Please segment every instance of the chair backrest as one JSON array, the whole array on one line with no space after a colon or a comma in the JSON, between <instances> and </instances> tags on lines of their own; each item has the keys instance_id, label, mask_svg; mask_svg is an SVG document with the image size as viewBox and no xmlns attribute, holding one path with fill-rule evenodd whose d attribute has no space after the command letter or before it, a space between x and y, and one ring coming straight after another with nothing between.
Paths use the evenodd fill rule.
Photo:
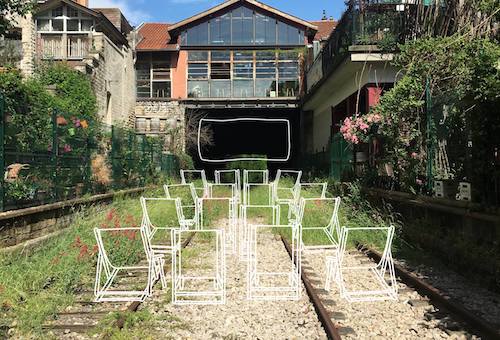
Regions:
<instances>
[{"instance_id":1,"label":"chair backrest","mask_svg":"<svg viewBox=\"0 0 500 340\"><path fill-rule=\"evenodd\" d=\"M243 170L243 185L248 184L268 184L269 182L269 170ZM262 177L262 180L258 181L254 181L251 179L251 175L259 175L259 173Z\"/></svg>"},{"instance_id":2,"label":"chair backrest","mask_svg":"<svg viewBox=\"0 0 500 340\"><path fill-rule=\"evenodd\" d=\"M188 192L191 200L192 205L196 204L197 195L196 190L193 183L188 184L183 184L165 185L163 186L166 198L170 199L174 199L179 198L183 204L183 206L187 206L186 197L177 191L183 190L184 192Z\"/></svg>"},{"instance_id":3,"label":"chair backrest","mask_svg":"<svg viewBox=\"0 0 500 340\"><path fill-rule=\"evenodd\" d=\"M209 183L208 186L208 198L229 198L234 199L237 197L236 192L236 184L231 184L227 183L221 184L217 184ZM214 192L216 191L220 191L220 193L218 192Z\"/></svg>"},{"instance_id":4,"label":"chair backrest","mask_svg":"<svg viewBox=\"0 0 500 340\"><path fill-rule=\"evenodd\" d=\"M266 183L267 184L258 183L260 184L254 183L248 183L244 185L243 196L243 204L246 205L271 205L273 200L273 188L272 184ZM267 187L267 192L266 194L268 198L266 202L256 202L251 200L252 192L255 194L257 189L258 191L260 187L264 189L261 190L265 190Z\"/></svg>"},{"instance_id":5,"label":"chair backrest","mask_svg":"<svg viewBox=\"0 0 500 340\"><path fill-rule=\"evenodd\" d=\"M290 170L283 170L279 169L276 174L275 181L277 188L280 188L285 186L280 186L280 182L283 178L290 177L292 178L294 183L292 187L299 185L301 179L302 173L302 171Z\"/></svg>"},{"instance_id":6,"label":"chair backrest","mask_svg":"<svg viewBox=\"0 0 500 340\"><path fill-rule=\"evenodd\" d=\"M235 200L231 198L208 198L204 197L206 198L199 198L198 201L198 206L200 217L199 223L200 225L200 229L202 230L207 228L205 227L212 227L213 229L213 226L206 226L205 223L207 219L204 212L204 205L208 202L227 202L227 210L228 208L227 216L228 222L231 223Z\"/></svg>"},{"instance_id":7,"label":"chair backrest","mask_svg":"<svg viewBox=\"0 0 500 340\"><path fill-rule=\"evenodd\" d=\"M324 225L314 226L314 228L321 227L328 228L330 233L333 235L335 233L338 241L340 234L340 227L338 215L341 201L340 197L332 198L303 198L303 196L300 200L298 212L298 221L303 224L303 229L308 229L309 225L303 221L307 205L313 204L319 208L321 208L323 204L331 205L332 207L331 212L328 219L323 221L327 221ZM322 221L322 219L314 218L315 221Z\"/></svg>"},{"instance_id":8,"label":"chair backrest","mask_svg":"<svg viewBox=\"0 0 500 340\"><path fill-rule=\"evenodd\" d=\"M295 187L295 196L300 196L306 198L326 198L327 188L328 184L325 182L321 183L298 183L300 184ZM312 189L314 188L320 191L319 194L317 192L313 192Z\"/></svg>"},{"instance_id":9,"label":"chair backrest","mask_svg":"<svg viewBox=\"0 0 500 340\"><path fill-rule=\"evenodd\" d=\"M181 201L179 198L175 199L163 198L149 198L141 197L140 199L143 215L141 226L145 227L148 236L151 234L154 228L162 227L173 228L180 228L181 222L184 218ZM156 221L152 221L151 216L151 205L162 205L162 216L168 216L168 209L172 204L173 203L175 207L176 219L177 222L176 225L156 225L159 223Z\"/></svg>"},{"instance_id":10,"label":"chair backrest","mask_svg":"<svg viewBox=\"0 0 500 340\"><path fill-rule=\"evenodd\" d=\"M182 184L186 184L193 183L195 187L195 189L200 189L207 190L207 180L205 170L180 170L181 182ZM202 181L202 187L196 185L196 179L198 179Z\"/></svg>"},{"instance_id":11,"label":"chair backrest","mask_svg":"<svg viewBox=\"0 0 500 340\"><path fill-rule=\"evenodd\" d=\"M214 171L215 183L218 184L235 184L236 188L241 189L241 179L240 172L239 168L234 170L216 170ZM227 181L224 177L225 174L233 174L233 178L231 181Z\"/></svg>"},{"instance_id":12,"label":"chair backrest","mask_svg":"<svg viewBox=\"0 0 500 340\"><path fill-rule=\"evenodd\" d=\"M142 228L132 227L129 228L123 227L120 228L94 228L94 233L96 240L98 248L99 253L98 254L103 263L106 271L108 274L110 269L115 269L121 266L117 264L112 262L109 257L108 251L109 247L107 249L102 235L108 233L112 235L118 233L136 233L140 234L142 242L145 257L149 258L148 248L150 248L150 245L148 246L149 241L146 239L144 237Z\"/></svg>"},{"instance_id":13,"label":"chair backrest","mask_svg":"<svg viewBox=\"0 0 500 340\"><path fill-rule=\"evenodd\" d=\"M392 261L392 252L391 247L395 229L393 225L387 227L361 227L349 228L345 226L341 228L339 246L337 251L338 262L341 268L343 262L349 238L349 236L356 232L369 233L385 233L384 242L384 247L381 258L377 266L382 266L385 271L385 267L388 263L388 261Z\"/></svg>"}]
</instances>

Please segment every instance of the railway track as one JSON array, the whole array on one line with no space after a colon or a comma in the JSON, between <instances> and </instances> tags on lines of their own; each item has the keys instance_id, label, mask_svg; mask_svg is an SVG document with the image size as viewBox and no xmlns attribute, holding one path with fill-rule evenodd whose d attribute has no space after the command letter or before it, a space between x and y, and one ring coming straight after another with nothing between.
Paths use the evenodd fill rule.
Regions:
<instances>
[{"instance_id":1,"label":"railway track","mask_svg":"<svg viewBox=\"0 0 500 340\"><path fill-rule=\"evenodd\" d=\"M396 275L407 285L413 288L423 296L428 297L433 304L445 309L456 318L470 327L476 333L486 339L500 339L500 329L498 329L487 321L477 315L457 300L449 296L445 293L434 287L400 265L395 263L395 267ZM379 261L381 257L380 253L363 245L358 245L357 249L364 254L375 261Z\"/></svg>"},{"instance_id":2,"label":"railway track","mask_svg":"<svg viewBox=\"0 0 500 340\"><path fill-rule=\"evenodd\" d=\"M470 334L474 334L484 339L500 339L500 330L485 320L478 316L472 311L458 301L448 296L444 293L416 276L416 275L396 263L395 267L398 283L407 286L400 290L400 296L404 296L414 291L418 292L419 297L408 299L408 304L417 308L420 308L432 305L440 309L437 313L447 313L470 333L466 338L470 338ZM316 277L313 269L306 266L306 270L302 270L302 280L310 299L314 306L328 338L336 340L340 339L345 335L352 335L357 336L355 330L350 327L346 327L342 310L335 306L327 295L329 294L318 286L320 282ZM374 250L358 244L357 250L359 251L357 257L366 257L360 261L373 261L378 262L381 257L380 253ZM290 257L292 258L291 248L286 238L281 238ZM336 316L341 319L336 321ZM432 313L428 313L430 318ZM333 307L338 310L333 310Z\"/></svg>"},{"instance_id":3,"label":"railway track","mask_svg":"<svg viewBox=\"0 0 500 340\"><path fill-rule=\"evenodd\" d=\"M93 291L81 291L76 297L73 305L68 308L63 312L58 313L52 321L45 324L41 327L47 332L49 332L56 336L60 336L73 333L82 334L82 335L93 331L105 317L114 313L119 313L117 319L113 322L113 327L120 329L124 327L126 319L126 313L132 313L137 311L142 303L137 301L126 303L98 302L93 302ZM182 243L182 248L186 248L190 243L196 233L191 233L189 237ZM138 278L144 276L139 272L129 272L126 279L137 277Z\"/></svg>"}]
</instances>

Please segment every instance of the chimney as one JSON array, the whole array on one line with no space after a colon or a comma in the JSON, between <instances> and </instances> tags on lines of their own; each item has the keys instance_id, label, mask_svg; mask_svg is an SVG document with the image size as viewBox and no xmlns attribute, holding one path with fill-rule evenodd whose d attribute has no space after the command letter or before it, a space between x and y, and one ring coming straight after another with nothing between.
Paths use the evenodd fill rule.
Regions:
<instances>
[{"instance_id":1,"label":"chimney","mask_svg":"<svg viewBox=\"0 0 500 340\"><path fill-rule=\"evenodd\" d=\"M321 20L325 21L326 20L328 19L326 14L326 10L323 10L323 16Z\"/></svg>"},{"instance_id":2,"label":"chimney","mask_svg":"<svg viewBox=\"0 0 500 340\"><path fill-rule=\"evenodd\" d=\"M89 3L88 2L90 1L86 0L72 0L75 2L83 6L88 7Z\"/></svg>"}]
</instances>

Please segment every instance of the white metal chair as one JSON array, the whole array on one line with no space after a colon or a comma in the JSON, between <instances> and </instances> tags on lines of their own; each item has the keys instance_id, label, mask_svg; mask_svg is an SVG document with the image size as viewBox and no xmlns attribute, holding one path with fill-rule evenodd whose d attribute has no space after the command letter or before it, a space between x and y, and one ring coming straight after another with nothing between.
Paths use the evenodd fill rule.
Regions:
<instances>
[{"instance_id":1,"label":"white metal chair","mask_svg":"<svg viewBox=\"0 0 500 340\"><path fill-rule=\"evenodd\" d=\"M197 197L196 190L193 183L187 184L163 185L166 197L166 198L173 199L177 199L177 198L181 200L182 216L180 216L180 224L182 228L187 229L199 229L199 212L197 202Z\"/></svg>"},{"instance_id":2,"label":"white metal chair","mask_svg":"<svg viewBox=\"0 0 500 340\"><path fill-rule=\"evenodd\" d=\"M189 270L183 266L183 260L181 244L181 240L184 233L189 232L184 230L174 230L173 236L176 252L172 258L172 303L178 305L196 305L225 304L226 300L226 275L224 233L223 229L202 229L197 232L199 238L205 236L205 239L214 241L213 249L214 253L213 260L210 266L210 273L206 273L207 269L196 268ZM210 257L202 254L206 263ZM195 270L203 273L193 273Z\"/></svg>"},{"instance_id":3,"label":"white metal chair","mask_svg":"<svg viewBox=\"0 0 500 340\"><path fill-rule=\"evenodd\" d=\"M227 214L224 216L227 222L225 229L225 243L228 248L230 253L234 254L236 251L236 243L237 237L236 233L237 215L237 205L235 199L229 198L210 198L206 197L204 198L199 198L198 202L200 214L200 230L209 229L213 229L214 227L218 227L223 228L224 226L220 225L220 221L212 221L208 222L206 217L205 208L210 209L211 205L213 205L222 202L227 202Z\"/></svg>"},{"instance_id":4,"label":"white metal chair","mask_svg":"<svg viewBox=\"0 0 500 340\"><path fill-rule=\"evenodd\" d=\"M302 175L302 171L286 170L281 170L281 169L277 171L276 178L272 186L272 196L273 204L288 205L288 215L290 218L292 211L296 209L299 203L300 185L300 180ZM286 177L292 178L292 185L280 185Z\"/></svg>"},{"instance_id":5,"label":"white metal chair","mask_svg":"<svg viewBox=\"0 0 500 340\"><path fill-rule=\"evenodd\" d=\"M243 205L273 205L273 185L269 183L248 183L244 185L243 196ZM255 197L252 194L252 189L254 194L259 188L263 188L263 190L267 190L267 195L266 193L267 199L264 201L256 201Z\"/></svg>"},{"instance_id":6,"label":"white metal chair","mask_svg":"<svg viewBox=\"0 0 500 340\"><path fill-rule=\"evenodd\" d=\"M241 261L247 260L248 252L248 242L249 238L248 233L248 215L253 211L257 211L260 213L266 212L271 215L271 225L280 225L280 205L240 205L240 215L239 223L238 234L239 256Z\"/></svg>"},{"instance_id":7,"label":"white metal chair","mask_svg":"<svg viewBox=\"0 0 500 340\"><path fill-rule=\"evenodd\" d=\"M248 194L247 188L248 188L247 184L268 184L269 182L269 171L267 170L243 170L243 190L242 194L244 203L242 204L248 204L244 202L245 198ZM255 178L256 176L258 179L257 181Z\"/></svg>"},{"instance_id":8,"label":"white metal chair","mask_svg":"<svg viewBox=\"0 0 500 340\"><path fill-rule=\"evenodd\" d=\"M193 183L195 187L198 197L204 197L206 194L208 181L207 180L205 170L180 170L181 184L186 184ZM197 185L196 180L201 180L202 186Z\"/></svg>"},{"instance_id":9,"label":"white metal chair","mask_svg":"<svg viewBox=\"0 0 500 340\"><path fill-rule=\"evenodd\" d=\"M341 200L340 196L336 198L301 198L300 201L299 206L294 217L289 223L297 223L302 225L302 235L301 246L303 251L308 250L333 249L337 249L340 236L340 225L338 216ZM319 231L321 231L328 241L321 244L307 245L304 241L304 236ZM321 219L312 212L310 208L315 207L321 208L325 206L331 208L325 213L328 213L328 219ZM312 225L310 222L314 221Z\"/></svg>"},{"instance_id":10,"label":"white metal chair","mask_svg":"<svg viewBox=\"0 0 500 340\"><path fill-rule=\"evenodd\" d=\"M241 177L240 170L215 170L214 175L216 184L234 184L235 186L238 202L241 202L241 188L242 190L241 181ZM231 176L232 174L232 180L228 181L225 177L225 175L227 176Z\"/></svg>"},{"instance_id":11,"label":"white metal chair","mask_svg":"<svg viewBox=\"0 0 500 340\"><path fill-rule=\"evenodd\" d=\"M250 225L248 226L249 230L247 273L247 298L250 300L269 300L273 301L282 300L299 300L301 293L301 255L300 238L301 229L300 225L281 225L277 226L267 225ZM289 263L285 263L281 261L277 261L274 255L269 252L268 245L264 243L259 244L259 235L278 230L287 231L287 228L291 236L291 242L292 252L295 262L289 258ZM262 257L274 264L279 264L280 267L273 271L265 271L259 266L263 261ZM281 266L288 268L284 271Z\"/></svg>"},{"instance_id":12,"label":"white metal chair","mask_svg":"<svg viewBox=\"0 0 500 340\"><path fill-rule=\"evenodd\" d=\"M161 257L150 257L143 245L147 244L149 241L139 228L94 228L94 234L97 242L98 252L94 292L96 302L127 302L138 301L143 302L147 297L151 295L154 282L159 276L164 284L163 261ZM123 232L128 233L137 233L141 235L142 241L138 240L142 250L143 250L146 264L142 265L121 265L114 263L108 256L113 253L114 241L111 246L105 246L104 239ZM126 289L117 282L118 275L123 272L142 272L147 280L144 289L140 290L134 289Z\"/></svg>"},{"instance_id":13,"label":"white metal chair","mask_svg":"<svg viewBox=\"0 0 500 340\"><path fill-rule=\"evenodd\" d=\"M349 228L343 227L341 231L339 246L336 251L335 256L327 256L327 275L325 289L330 291L332 280L338 285L341 297L350 302L363 301L397 300L397 284L395 276L391 247L394 234L394 226L388 227L375 227ZM359 233L384 233L385 244L381 259L378 263L366 265L352 265L348 262L352 262L356 259L346 259L346 249L350 234ZM356 279L359 284L370 285L369 288L357 289L349 289L350 284L346 283L345 276L353 273L360 273L363 275L362 280Z\"/></svg>"}]
</instances>

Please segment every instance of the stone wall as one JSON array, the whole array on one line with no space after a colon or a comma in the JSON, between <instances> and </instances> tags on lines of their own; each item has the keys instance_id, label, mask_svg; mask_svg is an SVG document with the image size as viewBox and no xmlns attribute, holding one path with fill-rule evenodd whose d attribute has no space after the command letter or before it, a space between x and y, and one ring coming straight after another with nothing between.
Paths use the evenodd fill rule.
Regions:
<instances>
[{"instance_id":1,"label":"stone wall","mask_svg":"<svg viewBox=\"0 0 500 340\"><path fill-rule=\"evenodd\" d=\"M167 148L172 152L185 150L185 139L184 135L185 121L185 108L179 101L153 100L136 101L134 122L135 128L138 133L144 133L148 135L166 135L167 141Z\"/></svg>"},{"instance_id":2,"label":"stone wall","mask_svg":"<svg viewBox=\"0 0 500 340\"><path fill-rule=\"evenodd\" d=\"M108 124L128 125L131 116L133 116L135 101L135 76L133 58L133 52L131 48L124 46L121 48L117 46L101 33L94 33L93 40L94 51L84 61L88 67L87 72L91 74L93 88L96 95L98 108L98 114L102 121Z\"/></svg>"},{"instance_id":3,"label":"stone wall","mask_svg":"<svg viewBox=\"0 0 500 340\"><path fill-rule=\"evenodd\" d=\"M36 48L36 31L35 22L31 14L26 15L28 16L22 18L16 19L17 22L22 31L22 52L23 56L20 64L20 68L22 72L25 76L30 76L33 74L35 66Z\"/></svg>"}]
</instances>

